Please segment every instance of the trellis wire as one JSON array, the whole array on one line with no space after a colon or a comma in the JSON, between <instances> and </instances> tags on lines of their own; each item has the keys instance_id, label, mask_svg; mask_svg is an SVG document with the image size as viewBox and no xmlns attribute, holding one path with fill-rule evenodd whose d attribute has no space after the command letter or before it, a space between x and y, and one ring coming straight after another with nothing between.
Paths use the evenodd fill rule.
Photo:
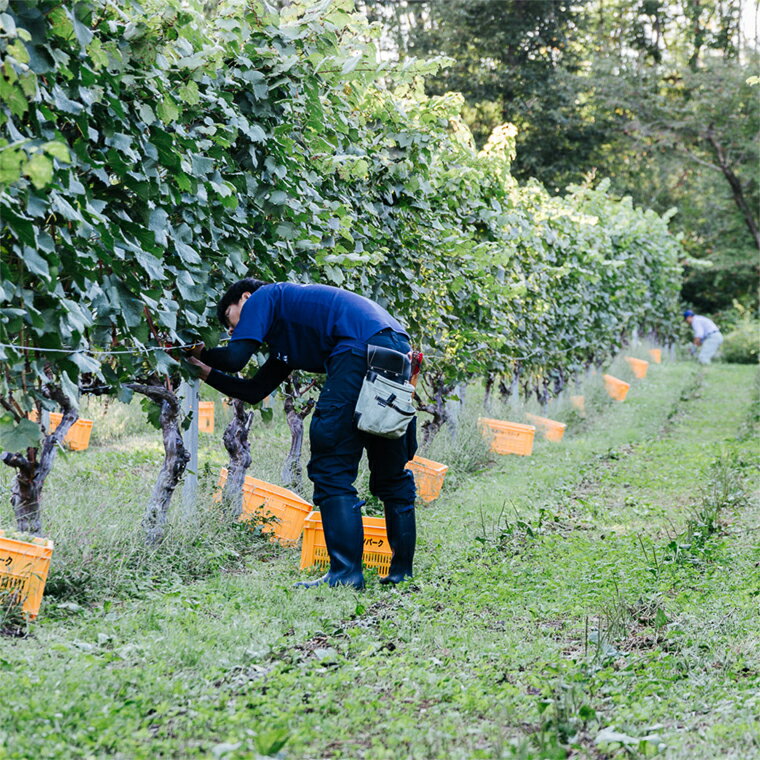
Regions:
<instances>
[{"instance_id":1,"label":"trellis wire","mask_svg":"<svg viewBox=\"0 0 760 760\"><path fill-rule=\"evenodd\" d=\"M48 348L32 346L22 346L11 344L0 343L0 348L7 348L19 351L35 351L53 353L73 354L76 353L86 353L94 356L105 355L128 355L126 354L138 355L143 353L159 351L170 351L176 349L191 348L199 344L197 342L168 346L150 346L139 348L127 349L121 350L80 348L76 349L70 348Z\"/></svg>"}]
</instances>

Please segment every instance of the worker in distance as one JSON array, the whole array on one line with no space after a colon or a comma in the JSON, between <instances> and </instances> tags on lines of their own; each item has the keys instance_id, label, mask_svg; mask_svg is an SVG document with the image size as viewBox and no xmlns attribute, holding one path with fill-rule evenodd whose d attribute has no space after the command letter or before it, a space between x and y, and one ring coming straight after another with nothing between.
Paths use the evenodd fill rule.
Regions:
<instances>
[{"instance_id":1,"label":"worker in distance","mask_svg":"<svg viewBox=\"0 0 760 760\"><path fill-rule=\"evenodd\" d=\"M718 351L723 341L723 337L718 327L712 320L704 316L696 315L692 310L688 309L683 313L684 319L692 329L694 336L694 344L699 349L697 357L700 364L706 365L710 363Z\"/></svg>"}]
</instances>

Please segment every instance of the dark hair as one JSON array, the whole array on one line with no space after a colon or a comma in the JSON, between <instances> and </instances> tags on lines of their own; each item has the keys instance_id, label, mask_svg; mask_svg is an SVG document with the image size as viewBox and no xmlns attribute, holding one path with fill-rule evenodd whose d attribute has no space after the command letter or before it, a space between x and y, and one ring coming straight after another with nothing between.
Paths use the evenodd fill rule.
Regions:
<instances>
[{"instance_id":1,"label":"dark hair","mask_svg":"<svg viewBox=\"0 0 760 760\"><path fill-rule=\"evenodd\" d=\"M228 326L225 312L231 304L237 303L245 292L253 293L267 283L257 279L248 277L238 281L230 286L217 304L217 317L223 327L227 328Z\"/></svg>"}]
</instances>

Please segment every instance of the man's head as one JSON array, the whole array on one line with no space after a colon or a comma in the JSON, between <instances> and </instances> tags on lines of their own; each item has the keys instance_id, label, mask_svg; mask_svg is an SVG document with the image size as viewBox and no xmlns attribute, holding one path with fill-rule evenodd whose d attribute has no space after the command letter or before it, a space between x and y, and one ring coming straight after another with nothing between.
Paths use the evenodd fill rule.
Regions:
<instances>
[{"instance_id":1,"label":"man's head","mask_svg":"<svg viewBox=\"0 0 760 760\"><path fill-rule=\"evenodd\" d=\"M692 310L686 309L688 310L684 311L683 316L686 322L690 324L693 320L694 316L694 312Z\"/></svg>"},{"instance_id":2,"label":"man's head","mask_svg":"<svg viewBox=\"0 0 760 760\"><path fill-rule=\"evenodd\" d=\"M266 283L254 278L246 278L236 282L231 285L217 304L217 316L223 327L229 330L233 329L237 326L243 306L249 297Z\"/></svg>"}]
</instances>

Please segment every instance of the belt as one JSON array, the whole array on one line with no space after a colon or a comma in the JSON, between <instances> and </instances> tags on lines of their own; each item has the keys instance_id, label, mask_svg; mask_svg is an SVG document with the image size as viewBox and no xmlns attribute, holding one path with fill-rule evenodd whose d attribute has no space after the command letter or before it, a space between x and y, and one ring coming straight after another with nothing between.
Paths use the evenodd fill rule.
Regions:
<instances>
[{"instance_id":1,"label":"belt","mask_svg":"<svg viewBox=\"0 0 760 760\"><path fill-rule=\"evenodd\" d=\"M715 330L706 334L702 337L702 341L709 337L716 334L720 334L720 330Z\"/></svg>"}]
</instances>

